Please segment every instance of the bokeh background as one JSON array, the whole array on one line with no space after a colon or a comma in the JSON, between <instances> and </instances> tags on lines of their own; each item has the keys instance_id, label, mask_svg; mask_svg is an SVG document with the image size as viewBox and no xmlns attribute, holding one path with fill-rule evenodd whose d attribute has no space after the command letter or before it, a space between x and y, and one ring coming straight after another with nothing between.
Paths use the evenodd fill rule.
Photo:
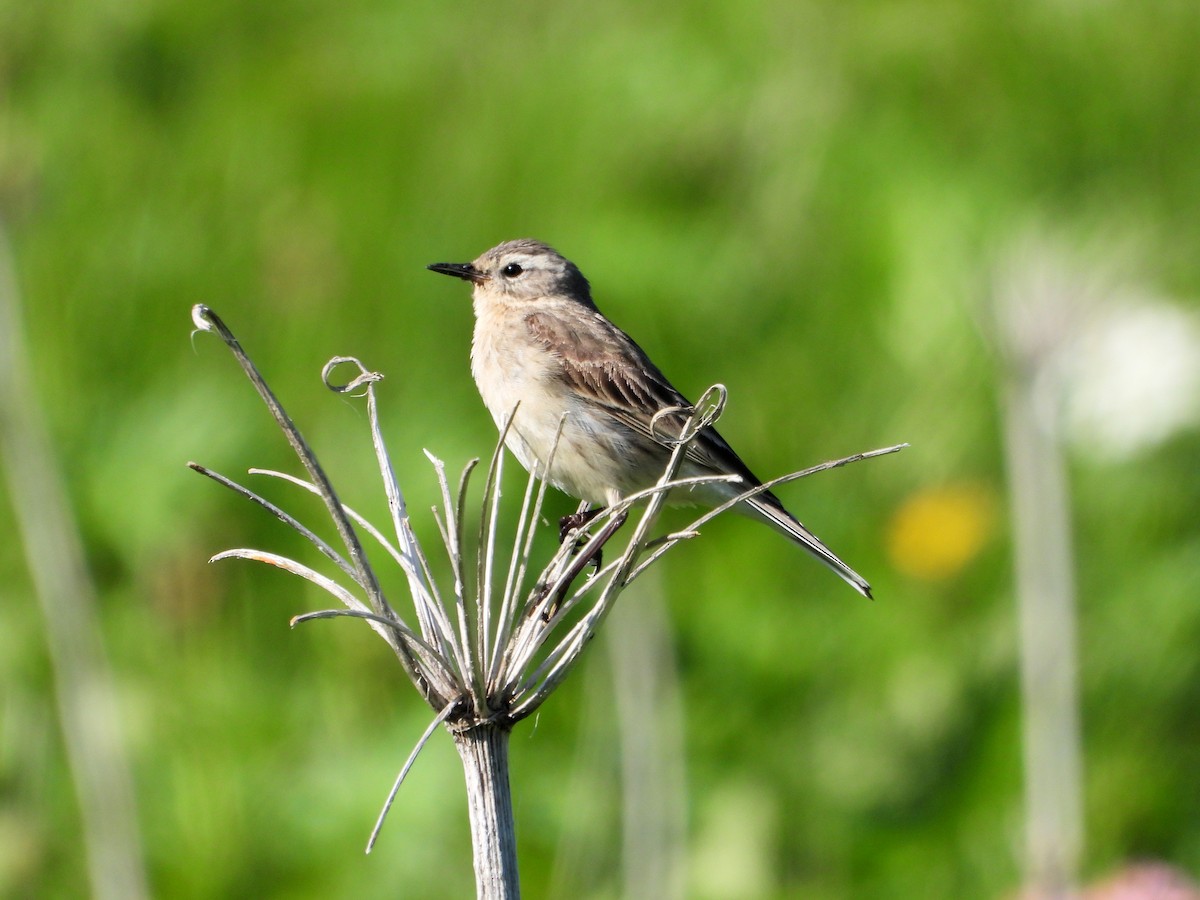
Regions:
<instances>
[{"instance_id":1,"label":"bokeh background","mask_svg":"<svg viewBox=\"0 0 1200 900\"><path fill-rule=\"evenodd\" d=\"M1009 425L1014 396L1029 398L1045 461L1065 472L1077 598L1076 637L1084 883L1144 859L1200 874L1200 309L1200 5L1169 0L687 3L481 3L3 0L0 4L0 214L21 321L4 339L25 349L19 377L7 369L6 448L40 416L84 549L117 710L105 718L129 757L145 878L156 897L465 897L473 888L461 771L447 735L436 734L402 790L374 854L361 848L393 777L429 718L386 647L360 622L286 626L290 615L330 604L301 581L244 562L205 563L230 545L314 556L274 520L183 467L192 458L235 476L252 465L299 470L246 382L215 338L189 338L191 304L209 303L233 326L354 506L385 518L362 408L323 389L317 374L329 356L352 353L381 372L384 425L409 502L429 539L436 484L422 447L457 469L496 439L467 371L471 313L466 288L424 271L427 262L468 260L502 239L528 235L552 242L590 276L597 300L691 396L720 380L732 395L721 429L761 476L904 440L910 450L789 485L783 499L876 587L869 604L779 538L742 520L721 521L665 561L650 589L630 593L585 668L513 737L513 778L524 888L529 896L993 898L1014 896L1028 875ZM38 606L16 511L24 482L7 455L0 504L0 895L49 897L91 894L80 799L58 717L63 661L51 662L47 617L84 622L61 597ZM631 722L620 699L641 682L621 634L652 636L655 715ZM650 795L627 789L639 752L630 732L659 734L656 777ZM648 838L629 840L633 806L667 810ZM317 522L316 503L273 486L272 496Z\"/></svg>"}]
</instances>

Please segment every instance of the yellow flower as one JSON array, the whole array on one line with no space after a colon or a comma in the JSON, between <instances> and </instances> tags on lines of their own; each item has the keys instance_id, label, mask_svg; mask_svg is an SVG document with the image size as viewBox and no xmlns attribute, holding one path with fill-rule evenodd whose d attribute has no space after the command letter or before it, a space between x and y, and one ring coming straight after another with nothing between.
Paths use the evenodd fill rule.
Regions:
<instances>
[{"instance_id":1,"label":"yellow flower","mask_svg":"<svg viewBox=\"0 0 1200 900\"><path fill-rule=\"evenodd\" d=\"M991 534L995 517L996 504L993 490L980 483L962 483L922 489L906 499L896 511L889 525L887 544L893 567L908 575L926 580L941 580L956 575L979 554Z\"/></svg>"}]
</instances>

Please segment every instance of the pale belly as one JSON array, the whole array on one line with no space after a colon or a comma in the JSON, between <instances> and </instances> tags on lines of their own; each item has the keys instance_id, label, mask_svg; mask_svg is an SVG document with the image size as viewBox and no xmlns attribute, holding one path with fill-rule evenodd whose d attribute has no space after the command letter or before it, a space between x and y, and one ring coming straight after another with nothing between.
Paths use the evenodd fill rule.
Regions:
<instances>
[{"instance_id":1,"label":"pale belly","mask_svg":"<svg viewBox=\"0 0 1200 900\"><path fill-rule=\"evenodd\" d=\"M535 469L553 485L571 496L599 505L610 505L618 498L652 485L661 474L667 459L667 452L658 445L649 444L601 412L587 409L561 392L548 396L543 389L541 398L527 394L528 401L519 406L506 438L506 446L529 472ZM503 426L512 409L511 403L503 414L489 404L498 428Z\"/></svg>"},{"instance_id":2,"label":"pale belly","mask_svg":"<svg viewBox=\"0 0 1200 900\"><path fill-rule=\"evenodd\" d=\"M529 472L535 470L563 492L593 504L607 505L628 494L654 484L662 472L668 457L667 450L638 436L596 407L576 398L555 375L550 361L526 348L522 353L512 345L482 345L477 341L473 349L472 370L483 399L498 428L502 428L510 416L515 416L506 436L506 446ZM549 459L549 474L544 471Z\"/></svg>"}]
</instances>

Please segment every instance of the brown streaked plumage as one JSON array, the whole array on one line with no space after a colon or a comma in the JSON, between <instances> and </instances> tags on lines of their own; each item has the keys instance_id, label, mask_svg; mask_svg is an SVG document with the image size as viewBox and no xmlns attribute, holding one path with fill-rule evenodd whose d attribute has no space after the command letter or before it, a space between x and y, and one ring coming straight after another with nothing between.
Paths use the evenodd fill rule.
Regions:
<instances>
[{"instance_id":1,"label":"brown streaked plumage","mask_svg":"<svg viewBox=\"0 0 1200 900\"><path fill-rule=\"evenodd\" d=\"M665 408L691 406L629 336L603 316L592 301L588 282L576 266L543 242L525 239L501 243L470 263L437 263L427 268L472 282L476 322L472 347L472 371L486 406L499 426L517 409L505 442L520 462L568 494L594 504L609 505L632 492L654 485L664 469L670 449L651 432L651 418ZM713 506L761 483L714 428L709 427L689 447L681 475L737 474L743 483L707 485L690 492L687 499ZM737 509L774 527L811 553L861 593L870 597L870 586L789 513L769 490L739 504ZM687 415L680 413L666 415L666 433L677 432ZM543 471L561 421L563 429L550 471Z\"/></svg>"}]
</instances>

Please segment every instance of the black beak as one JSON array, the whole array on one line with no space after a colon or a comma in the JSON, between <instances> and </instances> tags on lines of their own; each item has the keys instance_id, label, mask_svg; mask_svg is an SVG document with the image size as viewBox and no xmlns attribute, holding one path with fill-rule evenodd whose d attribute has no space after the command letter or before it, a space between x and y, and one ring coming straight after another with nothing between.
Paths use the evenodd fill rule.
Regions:
<instances>
[{"instance_id":1,"label":"black beak","mask_svg":"<svg viewBox=\"0 0 1200 900\"><path fill-rule=\"evenodd\" d=\"M469 263L436 263L426 266L431 271L448 275L472 282L476 284L482 283L485 279L485 275Z\"/></svg>"}]
</instances>

